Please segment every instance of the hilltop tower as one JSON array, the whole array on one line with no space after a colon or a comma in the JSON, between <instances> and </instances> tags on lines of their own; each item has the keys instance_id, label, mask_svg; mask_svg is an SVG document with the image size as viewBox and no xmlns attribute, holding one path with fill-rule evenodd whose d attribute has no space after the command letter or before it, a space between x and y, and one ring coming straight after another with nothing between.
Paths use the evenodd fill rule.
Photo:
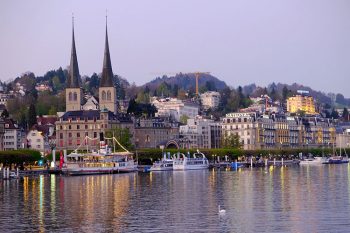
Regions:
<instances>
[{"instance_id":1,"label":"hilltop tower","mask_svg":"<svg viewBox=\"0 0 350 233\"><path fill-rule=\"evenodd\" d=\"M116 89L113 80L113 74L110 56L108 39L107 24L107 19L106 22L106 26L105 43L104 58L103 63L102 76L100 81L99 92L99 101L100 109L104 109L105 108L114 113L115 115L117 112L117 104Z\"/></svg>"},{"instance_id":2,"label":"hilltop tower","mask_svg":"<svg viewBox=\"0 0 350 233\"><path fill-rule=\"evenodd\" d=\"M80 77L78 63L75 44L74 29L74 21L73 19L72 26L72 40L71 57L69 69L69 73L66 88L66 111L77 111L81 110L81 108L83 97L83 92L80 86L81 82Z\"/></svg>"}]
</instances>

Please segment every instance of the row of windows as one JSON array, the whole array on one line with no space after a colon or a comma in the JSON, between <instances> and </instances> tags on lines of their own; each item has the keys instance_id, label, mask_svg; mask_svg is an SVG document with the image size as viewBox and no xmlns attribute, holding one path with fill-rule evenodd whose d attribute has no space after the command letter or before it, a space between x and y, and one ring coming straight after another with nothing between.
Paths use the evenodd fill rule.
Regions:
<instances>
[{"instance_id":1,"label":"row of windows","mask_svg":"<svg viewBox=\"0 0 350 233\"><path fill-rule=\"evenodd\" d=\"M102 100L111 100L111 93L108 89L107 93L106 91L102 91Z\"/></svg>"},{"instance_id":2,"label":"row of windows","mask_svg":"<svg viewBox=\"0 0 350 233\"><path fill-rule=\"evenodd\" d=\"M85 136L83 137L89 136L89 133L87 132L84 133L86 134L81 134L79 131L77 134L76 132L76 137L79 138L83 135ZM72 138L73 137L73 133L69 132L68 134L68 138ZM63 139L64 137L63 133L60 133L59 136L60 139ZM97 138L97 132L94 132L93 134L93 138Z\"/></svg>"},{"instance_id":3,"label":"row of windows","mask_svg":"<svg viewBox=\"0 0 350 233\"><path fill-rule=\"evenodd\" d=\"M226 123L230 123L231 122L232 123L239 122L248 122L247 118L243 118L243 121L242 120L242 118L237 118L239 119L232 118L234 119L226 119ZM224 122L225 124L225 121Z\"/></svg>"},{"instance_id":4,"label":"row of windows","mask_svg":"<svg viewBox=\"0 0 350 233\"><path fill-rule=\"evenodd\" d=\"M69 91L68 97L69 101L77 101L77 94L75 91L74 93L70 92Z\"/></svg>"},{"instance_id":5,"label":"row of windows","mask_svg":"<svg viewBox=\"0 0 350 233\"><path fill-rule=\"evenodd\" d=\"M249 124L245 125L246 124L241 124L240 126L242 127L239 127L239 125L232 125L229 126L229 125L224 126L224 128L234 130L232 129L237 129L241 128L242 129L247 128L245 129L250 129L250 125Z\"/></svg>"},{"instance_id":6,"label":"row of windows","mask_svg":"<svg viewBox=\"0 0 350 233\"><path fill-rule=\"evenodd\" d=\"M83 125L76 125L76 127L73 126L75 125L68 125L68 127L64 127L61 124L59 127L60 130L66 129L68 128L68 130L73 130L77 129L75 130L85 129L85 130L89 129L89 125L84 125L84 127L83 129ZM99 125L90 125L90 129L97 129L104 128L108 128L108 125L106 124L103 124ZM36 136L34 135L36 134L32 135L32 136Z\"/></svg>"},{"instance_id":7,"label":"row of windows","mask_svg":"<svg viewBox=\"0 0 350 233\"><path fill-rule=\"evenodd\" d=\"M68 145L71 146L74 144L72 143L75 142L74 146L75 145L77 145L77 146L81 145L82 142L85 145L96 146L98 144L98 140L82 140L78 139L75 141L71 140L73 139L69 139L68 141ZM60 140L59 143L60 147L65 147L65 142L64 140Z\"/></svg>"}]
</instances>

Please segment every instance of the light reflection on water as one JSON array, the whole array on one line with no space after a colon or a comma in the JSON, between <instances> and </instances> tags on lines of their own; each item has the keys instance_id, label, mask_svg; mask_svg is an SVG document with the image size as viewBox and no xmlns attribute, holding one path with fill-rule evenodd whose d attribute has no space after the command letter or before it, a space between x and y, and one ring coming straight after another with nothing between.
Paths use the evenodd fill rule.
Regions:
<instances>
[{"instance_id":1,"label":"light reflection on water","mask_svg":"<svg viewBox=\"0 0 350 233\"><path fill-rule=\"evenodd\" d=\"M20 180L0 181L0 232L35 231L40 232L206 232L348 232L350 225L350 165L338 165L336 166L316 166L250 169L241 169L237 171L215 170L176 172L140 173L77 177L51 176L27 177ZM227 210L225 216L218 216L218 205Z\"/></svg>"}]
</instances>

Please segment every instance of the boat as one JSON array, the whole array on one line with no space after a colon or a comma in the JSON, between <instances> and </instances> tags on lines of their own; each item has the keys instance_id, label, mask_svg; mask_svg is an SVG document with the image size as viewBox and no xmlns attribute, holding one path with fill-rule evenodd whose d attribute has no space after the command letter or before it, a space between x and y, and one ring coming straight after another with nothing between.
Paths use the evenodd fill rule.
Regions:
<instances>
[{"instance_id":1,"label":"boat","mask_svg":"<svg viewBox=\"0 0 350 233\"><path fill-rule=\"evenodd\" d=\"M131 156L133 154L127 154L122 152L105 155L100 155L92 153L90 154L80 154L75 152L67 156L67 161L63 164L62 171L63 174L72 175L77 175L100 174L108 174L126 172L130 172L137 171L137 166Z\"/></svg>"},{"instance_id":2,"label":"boat","mask_svg":"<svg viewBox=\"0 0 350 233\"><path fill-rule=\"evenodd\" d=\"M127 172L132 172L137 171L137 163L134 161L132 153L126 150L125 152L111 152L111 150L108 146L101 142L100 143L100 148L97 152L85 153L78 153L77 150L68 155L66 161L64 161L62 168L62 173L69 175L78 175L101 174L107 174Z\"/></svg>"},{"instance_id":3,"label":"boat","mask_svg":"<svg viewBox=\"0 0 350 233\"><path fill-rule=\"evenodd\" d=\"M159 161L154 162L152 166L149 170L152 171L172 171L173 169L173 159L170 158L170 153L168 153L168 159L166 153L164 153L163 156L163 158Z\"/></svg>"},{"instance_id":4,"label":"boat","mask_svg":"<svg viewBox=\"0 0 350 233\"><path fill-rule=\"evenodd\" d=\"M349 162L348 158L345 158L341 156L334 156L330 157L326 162L325 160L324 164L340 164L349 163Z\"/></svg>"},{"instance_id":5,"label":"boat","mask_svg":"<svg viewBox=\"0 0 350 233\"><path fill-rule=\"evenodd\" d=\"M336 152L334 146L334 142L333 144L333 156L329 158L326 162L323 163L326 164L340 164L349 163L349 161L347 154L346 155L347 157L343 157L342 154L342 148L340 144L340 155L338 156ZM346 151L345 152L346 154Z\"/></svg>"},{"instance_id":6,"label":"boat","mask_svg":"<svg viewBox=\"0 0 350 233\"><path fill-rule=\"evenodd\" d=\"M321 165L325 163L326 161L327 163L327 159L323 157L316 157L312 158L308 158L300 160L300 165Z\"/></svg>"},{"instance_id":7,"label":"boat","mask_svg":"<svg viewBox=\"0 0 350 233\"><path fill-rule=\"evenodd\" d=\"M238 168L242 168L246 165L244 163L235 161L231 163L231 168L237 170Z\"/></svg>"},{"instance_id":8,"label":"boat","mask_svg":"<svg viewBox=\"0 0 350 233\"><path fill-rule=\"evenodd\" d=\"M197 152L193 154L193 157L190 157L190 153L188 153L186 157L183 153L177 153L177 155L174 159L173 164L173 170L195 170L208 169L209 167L209 162L205 155L197 150Z\"/></svg>"}]
</instances>

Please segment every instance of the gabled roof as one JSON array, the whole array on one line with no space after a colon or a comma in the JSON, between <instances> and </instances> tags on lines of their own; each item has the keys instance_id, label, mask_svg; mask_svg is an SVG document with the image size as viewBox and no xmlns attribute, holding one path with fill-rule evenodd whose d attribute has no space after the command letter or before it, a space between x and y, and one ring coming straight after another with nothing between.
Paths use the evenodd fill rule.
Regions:
<instances>
[{"instance_id":1,"label":"gabled roof","mask_svg":"<svg viewBox=\"0 0 350 233\"><path fill-rule=\"evenodd\" d=\"M36 124L31 127L30 131L32 130L36 130L42 132L44 136L48 136L50 132L50 127L51 127L53 126L45 125L38 125Z\"/></svg>"},{"instance_id":2,"label":"gabled roof","mask_svg":"<svg viewBox=\"0 0 350 233\"><path fill-rule=\"evenodd\" d=\"M19 129L18 124L17 126L17 122L12 119L6 118L5 120L4 118L4 123L5 129Z\"/></svg>"}]
</instances>

